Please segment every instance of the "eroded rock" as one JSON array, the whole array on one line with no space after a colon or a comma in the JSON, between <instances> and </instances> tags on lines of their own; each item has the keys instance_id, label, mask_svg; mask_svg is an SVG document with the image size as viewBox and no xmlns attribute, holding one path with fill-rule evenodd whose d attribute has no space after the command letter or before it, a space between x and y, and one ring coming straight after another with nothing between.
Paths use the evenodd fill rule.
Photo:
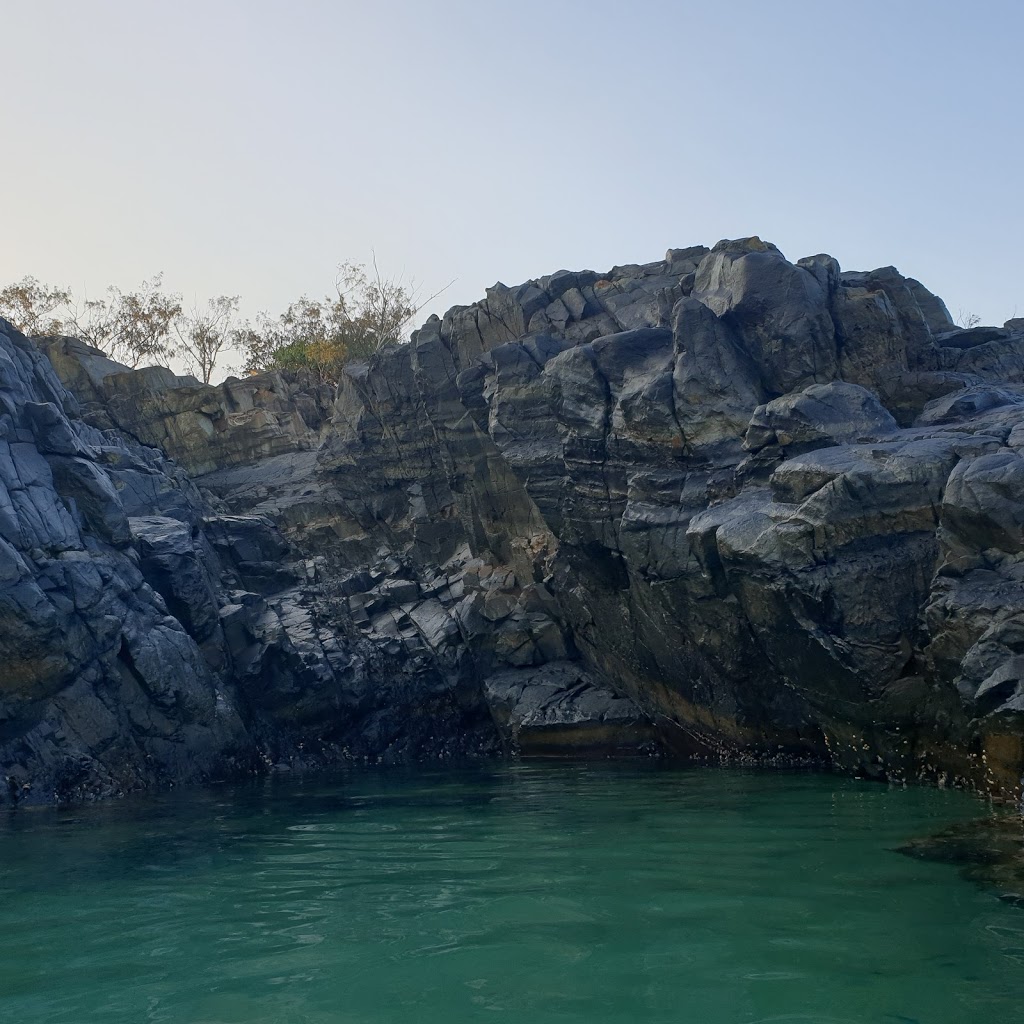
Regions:
<instances>
[{"instance_id":1,"label":"eroded rock","mask_svg":"<svg viewBox=\"0 0 1024 1024\"><path fill-rule=\"evenodd\" d=\"M262 763L312 765L344 757L390 760L519 751L639 749L656 738L679 755L808 759L883 778L949 778L1013 796L1023 767L1019 631L1024 620L1020 453L1024 448L1024 325L957 330L940 299L893 268L847 273L826 254L791 263L772 244L751 238L669 252L664 260L597 273L564 271L511 288L497 284L480 303L431 318L411 340L347 370L335 396L308 381L272 373L209 388L155 367L133 373L71 339L34 344L6 329L0 347L0 637L6 664L0 759L21 777L55 780L65 746L79 781L59 792L105 792L176 776L195 745L190 778Z\"/></svg>"}]
</instances>

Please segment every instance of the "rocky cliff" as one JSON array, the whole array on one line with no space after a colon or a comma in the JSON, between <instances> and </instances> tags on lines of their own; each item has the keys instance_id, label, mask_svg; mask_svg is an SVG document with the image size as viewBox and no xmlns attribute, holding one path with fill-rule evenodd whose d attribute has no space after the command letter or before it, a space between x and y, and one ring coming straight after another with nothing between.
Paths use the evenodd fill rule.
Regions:
<instances>
[{"instance_id":1,"label":"rocky cliff","mask_svg":"<svg viewBox=\"0 0 1024 1024\"><path fill-rule=\"evenodd\" d=\"M790 264L774 246L752 238L670 252L658 263L544 277L428 320L407 345L381 351L369 365L350 366L336 394L311 380L271 373L210 388L158 368L130 372L73 339L26 339L0 323L0 764L9 800L76 799L155 784L353 760L662 750L673 756L787 762L800 758L882 778L955 781L1016 797L1024 757L1024 319L996 328L958 329L937 297L891 268L851 274L823 254Z\"/></svg>"}]
</instances>

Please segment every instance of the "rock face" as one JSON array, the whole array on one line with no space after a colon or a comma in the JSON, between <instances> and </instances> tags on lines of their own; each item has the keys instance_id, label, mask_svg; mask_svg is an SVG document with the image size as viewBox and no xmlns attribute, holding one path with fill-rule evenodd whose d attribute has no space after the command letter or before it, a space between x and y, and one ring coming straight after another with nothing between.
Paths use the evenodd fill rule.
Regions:
<instances>
[{"instance_id":1,"label":"rock face","mask_svg":"<svg viewBox=\"0 0 1024 1024\"><path fill-rule=\"evenodd\" d=\"M41 349L0 322L0 766L4 801L60 801L116 794L155 783L198 781L267 768L319 764L345 758L382 760L486 752L499 747L489 709L456 657L447 672L426 659L406 656L404 647L369 643L321 592L318 564L294 551L268 516L221 514L176 464L134 439L160 420L181 445L202 435L178 427L177 419L192 423L202 402L219 421L209 388L177 382L140 424L102 431L79 417L107 425L113 421L105 405L82 406L63 386ZM279 452L308 445L308 430L268 430L260 443L245 441L243 428L229 450ZM216 393L272 395L282 423L296 427L280 395L293 387L274 375L267 380L227 384ZM103 378L114 394L131 395L140 374L148 381L174 377L163 370L119 371ZM102 359L77 342L59 341L42 347L80 353L86 368Z\"/></svg>"},{"instance_id":2,"label":"rock face","mask_svg":"<svg viewBox=\"0 0 1024 1024\"><path fill-rule=\"evenodd\" d=\"M314 382L270 374L208 388L160 369L127 371L76 341L0 335L0 429L11 455L0 459L0 643L11 675L0 683L0 755L15 796L50 799L275 765L317 764L345 757L399 759L476 754L645 751L653 744L682 757L806 758L879 777L959 780L1006 796L1018 793L1024 747L1024 322L960 331L936 296L892 268L848 274L824 254L791 263L773 246L754 237L670 252L656 264L547 276L430 319L411 339L347 370L336 396Z\"/></svg>"},{"instance_id":3,"label":"rock face","mask_svg":"<svg viewBox=\"0 0 1024 1024\"><path fill-rule=\"evenodd\" d=\"M528 756L564 757L598 753L640 754L658 749L657 733L652 722L638 717L635 704L596 682L578 663L551 662L538 669L518 668L498 672L487 679L486 692L507 747Z\"/></svg>"}]
</instances>

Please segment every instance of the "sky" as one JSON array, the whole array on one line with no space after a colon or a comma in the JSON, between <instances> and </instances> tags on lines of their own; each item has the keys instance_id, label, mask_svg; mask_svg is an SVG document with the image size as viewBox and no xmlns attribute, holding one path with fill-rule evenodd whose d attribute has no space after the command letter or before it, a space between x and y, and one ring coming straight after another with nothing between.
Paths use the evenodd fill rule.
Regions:
<instances>
[{"instance_id":1,"label":"sky","mask_svg":"<svg viewBox=\"0 0 1024 1024\"><path fill-rule=\"evenodd\" d=\"M510 285L560 269L595 269L660 259L666 249L756 234L777 244L790 259L826 251L851 271L892 264L944 297L953 315L974 314L993 324L1024 313L1024 4L1017 0L861 0L856 4L814 0L546 0L288 0L0 0L0 140L0 286L28 275L95 295L110 283L129 289L157 272L188 301L238 294L245 313L280 312L295 297L329 292L339 262L377 260L384 274L418 284L424 297L453 281L421 314L475 301L496 280Z\"/></svg>"}]
</instances>

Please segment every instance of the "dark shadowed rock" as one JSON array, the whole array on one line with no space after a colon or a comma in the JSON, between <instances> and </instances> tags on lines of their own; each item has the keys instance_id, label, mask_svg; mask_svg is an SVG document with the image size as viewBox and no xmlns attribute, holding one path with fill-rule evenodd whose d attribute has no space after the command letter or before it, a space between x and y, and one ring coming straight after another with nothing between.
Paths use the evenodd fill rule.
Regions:
<instances>
[{"instance_id":1,"label":"dark shadowed rock","mask_svg":"<svg viewBox=\"0 0 1024 1024\"><path fill-rule=\"evenodd\" d=\"M555 661L536 669L508 669L490 676L485 687L488 699L507 745L527 756L576 756L650 752L657 749L657 735L653 724L633 702L618 696L610 687L600 685L578 665L562 663Z\"/></svg>"},{"instance_id":2,"label":"dark shadowed rock","mask_svg":"<svg viewBox=\"0 0 1024 1024\"><path fill-rule=\"evenodd\" d=\"M655 740L680 756L825 763L873 777L947 779L1013 796L1024 764L1024 519L1024 398L1024 324L958 330L940 299L891 267L850 273L824 253L790 263L774 245L750 238L670 251L664 260L597 273L563 271L513 287L494 285L482 302L430 318L411 340L346 369L336 395L304 378L270 373L209 388L155 367L132 373L72 339L31 342L6 329L0 339L0 641L0 763L32 799L108 793L173 778L202 778L269 765L314 766L347 758L387 762L496 753L635 752Z\"/></svg>"}]
</instances>

